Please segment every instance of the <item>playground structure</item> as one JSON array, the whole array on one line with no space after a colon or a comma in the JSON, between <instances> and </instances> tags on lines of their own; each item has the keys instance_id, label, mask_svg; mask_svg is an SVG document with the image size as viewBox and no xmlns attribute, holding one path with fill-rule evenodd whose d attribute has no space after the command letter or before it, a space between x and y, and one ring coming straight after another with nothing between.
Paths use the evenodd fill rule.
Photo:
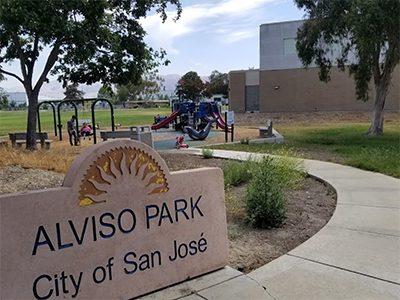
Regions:
<instances>
[{"instance_id":1,"label":"playground structure","mask_svg":"<svg viewBox=\"0 0 400 300\"><path fill-rule=\"evenodd\" d=\"M37 108L38 122L38 130L41 134L40 106L48 105L52 106L54 128L54 132L55 136L58 136L60 141L62 140L62 127L61 112L61 108L66 105L74 107L74 114L76 117L76 128L79 129L79 124L78 105L84 105L85 102L91 102L91 121L93 133L93 143L96 144L97 143L96 128L95 109L97 103L104 102L108 104L110 108L110 115L111 125L112 131L115 131L115 124L114 109L112 104L109 100L102 98L86 98L88 99L65 100L52 100L44 101L40 102Z\"/></svg>"},{"instance_id":2,"label":"playground structure","mask_svg":"<svg viewBox=\"0 0 400 300\"><path fill-rule=\"evenodd\" d=\"M230 132L231 128L226 123L221 114L218 104L214 102L202 102L197 105L192 102L178 102L173 104L172 109L172 113L167 117L163 117L157 116L154 123L151 127L152 130L157 130L163 128L168 128L171 123L173 124L175 130L181 130L188 133L189 137L194 140L204 140L208 135L211 130L213 123L216 123L216 127L226 131Z\"/></svg>"},{"instance_id":3,"label":"playground structure","mask_svg":"<svg viewBox=\"0 0 400 300\"><path fill-rule=\"evenodd\" d=\"M223 129L226 133L232 130L234 126L227 126L226 122L220 111L219 103L213 102L202 102L197 104L193 102L185 101L180 101L172 104L172 113L168 116L155 116L153 126L139 126L140 128L144 127L148 128L147 130L137 129L136 126L130 127L130 130L116 130L113 105L109 100L98 98L91 98L87 99L63 100L53 100L40 102L37 109L38 115L38 133L42 132L40 113L40 108L47 104L53 113L54 135L58 137L60 141L63 140L63 123L61 113L62 107L72 107L73 113L76 117L74 121L78 137L87 136L90 140L93 135L93 143L96 144L99 137L103 140L111 139L126 138L150 141L146 144L153 145L151 130L158 130L162 128L169 128L171 124L176 131L181 131L188 134L190 139L198 141L206 139L209 135L214 124L216 129ZM96 105L102 101L110 107L110 112L111 128L103 128L98 137L97 132L100 128L96 121ZM90 102L90 107L91 119L82 118L86 111L79 111L83 108L85 108L84 104ZM92 131L83 133L82 129L84 126L89 127ZM83 125L80 131L80 125Z\"/></svg>"},{"instance_id":4,"label":"playground structure","mask_svg":"<svg viewBox=\"0 0 400 300\"><path fill-rule=\"evenodd\" d=\"M212 125L215 122L212 120L210 120L207 124L202 130L198 131L193 128L194 127L186 126L185 129L189 136L192 140L202 140L206 139L210 131L211 131Z\"/></svg>"},{"instance_id":5,"label":"playground structure","mask_svg":"<svg viewBox=\"0 0 400 300\"><path fill-rule=\"evenodd\" d=\"M56 100L44 101L39 104L37 109L38 115L38 129L40 134L41 132L40 107L46 104L51 106L53 113L54 132L55 136L58 136L60 141L63 139L62 134L61 108L64 106L72 106L74 110L74 115L76 116L75 123L77 130L78 137L82 136L85 137L93 137L93 143L97 144L97 129L99 129L99 124L96 123L96 117L95 113L96 105L101 102L105 102L109 105L110 109L111 130L105 131L104 130L100 132L100 137L104 142L108 139L128 138L141 141L150 146L153 147L153 141L150 126L131 126L129 130L121 130L117 131L115 122L114 109L112 104L109 100L100 98L89 98L87 99L65 100ZM91 120L83 119L79 119L79 105L83 106L85 102L91 102ZM80 125L86 125L92 132L83 132L83 126L79 131ZM79 125L80 120L84 123Z\"/></svg>"}]
</instances>

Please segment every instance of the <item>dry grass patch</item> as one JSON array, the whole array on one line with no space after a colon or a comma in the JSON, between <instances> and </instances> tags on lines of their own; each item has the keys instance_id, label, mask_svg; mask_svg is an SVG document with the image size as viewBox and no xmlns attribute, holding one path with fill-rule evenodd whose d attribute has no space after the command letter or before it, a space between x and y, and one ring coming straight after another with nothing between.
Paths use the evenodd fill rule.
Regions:
<instances>
[{"instance_id":1,"label":"dry grass patch","mask_svg":"<svg viewBox=\"0 0 400 300\"><path fill-rule=\"evenodd\" d=\"M62 173L66 173L75 157L85 148L90 144L77 147L72 147L65 141L59 142L57 141L52 143L50 150L38 150L33 152L22 149L13 149L10 147L4 147L0 148L0 169L9 166L18 165L24 168L42 169Z\"/></svg>"}]
</instances>

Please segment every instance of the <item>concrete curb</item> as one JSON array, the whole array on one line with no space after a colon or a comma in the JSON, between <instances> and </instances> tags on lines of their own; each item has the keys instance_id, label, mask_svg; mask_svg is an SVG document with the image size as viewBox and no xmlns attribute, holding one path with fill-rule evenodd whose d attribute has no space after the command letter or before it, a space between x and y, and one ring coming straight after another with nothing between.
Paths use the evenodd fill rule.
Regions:
<instances>
[{"instance_id":1,"label":"concrete curb","mask_svg":"<svg viewBox=\"0 0 400 300\"><path fill-rule=\"evenodd\" d=\"M274 129L273 128L273 132L274 136L273 137L253 139L249 140L249 144L260 144L267 143L272 144L277 143L275 144L280 144L284 143L284 138L279 132ZM242 142L238 141L233 141L235 142L207 144L199 146L191 147L197 149L207 148L215 146L226 145L239 144ZM160 150L163 151L169 151L167 150ZM170 151L174 151L173 149Z\"/></svg>"}]
</instances>

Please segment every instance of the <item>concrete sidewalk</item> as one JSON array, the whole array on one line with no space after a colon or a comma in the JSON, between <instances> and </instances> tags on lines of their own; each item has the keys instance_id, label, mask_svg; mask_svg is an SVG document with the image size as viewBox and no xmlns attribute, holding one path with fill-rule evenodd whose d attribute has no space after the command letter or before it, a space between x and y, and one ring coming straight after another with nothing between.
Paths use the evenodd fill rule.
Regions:
<instances>
[{"instance_id":1,"label":"concrete sidewalk","mask_svg":"<svg viewBox=\"0 0 400 300\"><path fill-rule=\"evenodd\" d=\"M308 173L327 182L337 190L337 207L333 216L326 226L308 240L293 250L247 275L228 267L221 270L147 296L142 299L315 299L400 299L400 180L387 176L333 163L310 160L303 160ZM250 157L261 158L263 154L218 150L214 150L214 157L245 160ZM200 149L188 149L180 152L196 154L202 154Z\"/></svg>"}]
</instances>

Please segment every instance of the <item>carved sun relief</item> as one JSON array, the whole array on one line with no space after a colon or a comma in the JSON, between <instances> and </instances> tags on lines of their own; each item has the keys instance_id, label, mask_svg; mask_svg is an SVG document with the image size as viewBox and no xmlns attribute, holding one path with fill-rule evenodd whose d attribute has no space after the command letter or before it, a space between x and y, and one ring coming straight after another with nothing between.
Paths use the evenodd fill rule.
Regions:
<instances>
[{"instance_id":1,"label":"carved sun relief","mask_svg":"<svg viewBox=\"0 0 400 300\"><path fill-rule=\"evenodd\" d=\"M117 199L121 195L128 195L132 193L134 188L138 187L137 183L140 182L140 186L147 195L167 192L169 190L167 181L164 172L154 158L142 150L130 147L121 147L106 152L98 157L92 165L88 169L80 186L79 197L79 206L85 206L105 202L109 199Z\"/></svg>"}]
</instances>

